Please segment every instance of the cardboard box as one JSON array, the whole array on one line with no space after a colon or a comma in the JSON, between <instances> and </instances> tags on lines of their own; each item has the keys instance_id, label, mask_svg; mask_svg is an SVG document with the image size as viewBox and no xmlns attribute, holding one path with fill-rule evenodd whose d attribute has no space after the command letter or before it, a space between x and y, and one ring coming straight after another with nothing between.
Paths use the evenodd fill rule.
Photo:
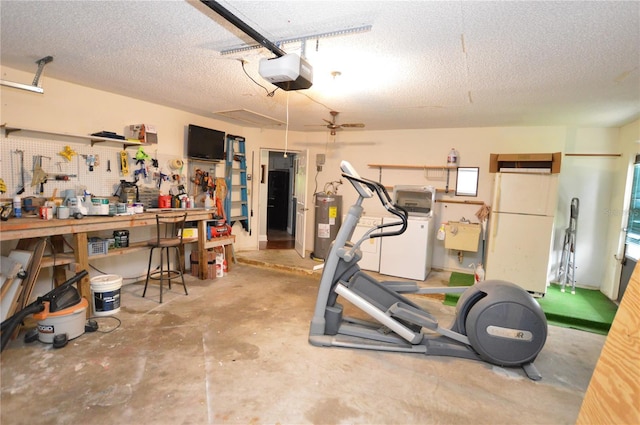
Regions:
<instances>
[{"instance_id":1,"label":"cardboard box","mask_svg":"<svg viewBox=\"0 0 640 425\"><path fill-rule=\"evenodd\" d=\"M216 253L212 251L208 251L207 256L207 279L216 279L216 266L215 262L216 258ZM190 255L191 271L191 275L195 277L199 277L199 266L198 251L192 251Z\"/></svg>"},{"instance_id":2,"label":"cardboard box","mask_svg":"<svg viewBox=\"0 0 640 425\"><path fill-rule=\"evenodd\" d=\"M198 236L198 229L196 228L184 228L183 231L183 238L187 239L188 238L197 238ZM178 236L180 236L179 233Z\"/></svg>"},{"instance_id":3,"label":"cardboard box","mask_svg":"<svg viewBox=\"0 0 640 425\"><path fill-rule=\"evenodd\" d=\"M126 127L125 130L125 137L128 139L135 139L147 145L154 144L158 143L157 131L155 126L147 124L134 124Z\"/></svg>"},{"instance_id":4,"label":"cardboard box","mask_svg":"<svg viewBox=\"0 0 640 425\"><path fill-rule=\"evenodd\" d=\"M490 159L489 172L492 173L500 172L501 168L506 167L515 169L520 168L536 168L541 170L549 170L550 173L555 174L560 172L562 152L556 152L554 153L530 153L508 154L490 154Z\"/></svg>"}]
</instances>

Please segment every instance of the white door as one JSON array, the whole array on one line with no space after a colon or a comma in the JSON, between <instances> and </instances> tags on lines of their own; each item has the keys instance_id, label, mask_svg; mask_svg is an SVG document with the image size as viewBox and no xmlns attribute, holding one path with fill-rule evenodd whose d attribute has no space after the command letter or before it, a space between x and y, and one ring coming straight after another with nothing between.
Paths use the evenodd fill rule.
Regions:
<instances>
[{"instance_id":1,"label":"white door","mask_svg":"<svg viewBox=\"0 0 640 425\"><path fill-rule=\"evenodd\" d=\"M306 227L307 210L306 199L308 160L308 149L297 153L294 165L294 173L295 177L294 186L294 194L296 201L296 216L295 251L304 259L306 255Z\"/></svg>"},{"instance_id":2,"label":"white door","mask_svg":"<svg viewBox=\"0 0 640 425\"><path fill-rule=\"evenodd\" d=\"M640 257L640 213L640 180L640 155L636 155L633 171L633 176L630 195L630 199L628 207L628 219L622 225L621 243L624 243L624 250L622 256L617 256L621 263L621 270L617 300L621 301L627 287L632 274Z\"/></svg>"}]
</instances>

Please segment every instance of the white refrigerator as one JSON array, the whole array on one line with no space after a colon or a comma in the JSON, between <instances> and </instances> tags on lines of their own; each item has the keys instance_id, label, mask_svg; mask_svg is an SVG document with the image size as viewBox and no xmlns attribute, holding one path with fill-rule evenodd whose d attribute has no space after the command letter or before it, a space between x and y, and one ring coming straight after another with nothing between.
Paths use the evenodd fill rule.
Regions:
<instances>
[{"instance_id":1,"label":"white refrigerator","mask_svg":"<svg viewBox=\"0 0 640 425\"><path fill-rule=\"evenodd\" d=\"M518 285L535 295L544 295L548 284L551 265L551 256L553 240L554 219L558 195L558 174L522 173L497 173L494 186L492 208L489 222L485 274L487 280L505 280Z\"/></svg>"}]
</instances>

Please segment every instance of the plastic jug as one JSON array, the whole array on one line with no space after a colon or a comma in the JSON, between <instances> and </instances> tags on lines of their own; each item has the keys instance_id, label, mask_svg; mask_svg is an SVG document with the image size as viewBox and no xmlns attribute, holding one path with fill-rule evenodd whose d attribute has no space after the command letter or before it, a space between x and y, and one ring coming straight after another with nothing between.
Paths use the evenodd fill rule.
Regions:
<instances>
[{"instance_id":1,"label":"plastic jug","mask_svg":"<svg viewBox=\"0 0 640 425\"><path fill-rule=\"evenodd\" d=\"M485 280L485 272L481 263L476 264L478 265L470 264L469 267L475 267L474 274L474 283L477 283Z\"/></svg>"},{"instance_id":2,"label":"plastic jug","mask_svg":"<svg viewBox=\"0 0 640 425\"><path fill-rule=\"evenodd\" d=\"M447 157L447 166L452 167L457 166L458 158L458 154L454 147L449 152L448 156Z\"/></svg>"},{"instance_id":3,"label":"plastic jug","mask_svg":"<svg viewBox=\"0 0 640 425\"><path fill-rule=\"evenodd\" d=\"M209 193L207 191L206 196L204 201L204 205L205 209L209 209L213 208L213 201L211 198Z\"/></svg>"}]
</instances>

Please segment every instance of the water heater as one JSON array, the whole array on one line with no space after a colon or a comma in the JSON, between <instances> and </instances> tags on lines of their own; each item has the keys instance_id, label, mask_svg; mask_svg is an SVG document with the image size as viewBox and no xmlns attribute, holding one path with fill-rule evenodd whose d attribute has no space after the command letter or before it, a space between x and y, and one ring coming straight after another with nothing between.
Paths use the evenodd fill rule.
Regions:
<instances>
[{"instance_id":1,"label":"water heater","mask_svg":"<svg viewBox=\"0 0 640 425\"><path fill-rule=\"evenodd\" d=\"M331 243L335 238L341 225L341 217L342 197L339 195L320 193L316 195L315 210L315 226L314 249L311 255L312 258L324 260L328 254Z\"/></svg>"}]
</instances>

